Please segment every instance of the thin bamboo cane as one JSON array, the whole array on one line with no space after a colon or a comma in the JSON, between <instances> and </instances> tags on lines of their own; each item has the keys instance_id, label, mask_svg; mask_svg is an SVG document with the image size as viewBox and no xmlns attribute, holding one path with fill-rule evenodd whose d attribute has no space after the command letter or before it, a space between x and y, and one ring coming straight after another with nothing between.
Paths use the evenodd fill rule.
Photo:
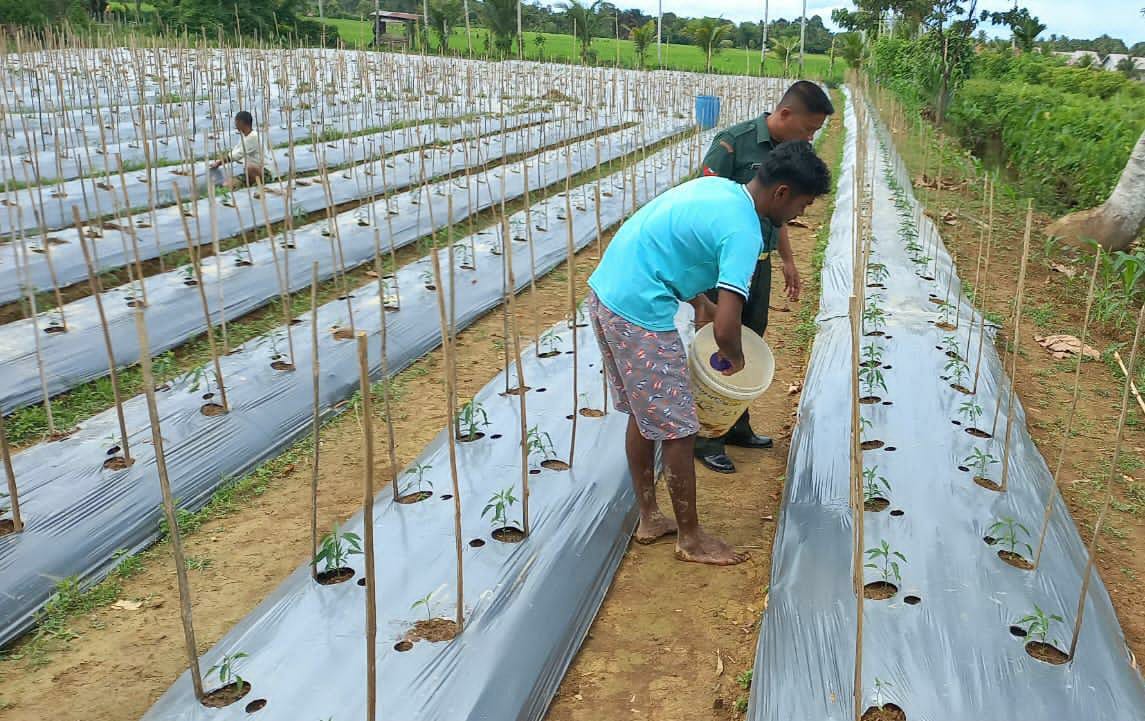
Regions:
<instances>
[{"instance_id":1,"label":"thin bamboo cane","mask_svg":"<svg viewBox=\"0 0 1145 721\"><path fill-rule=\"evenodd\" d=\"M220 397L223 413L229 410L224 377L222 371L214 333L214 328L206 295L204 280L199 256L198 247L193 241L186 219L186 214L180 213L183 228L190 261L195 275L197 288L206 325L206 335ZM177 184L173 184L177 203L181 206L181 196Z\"/></svg>"},{"instance_id":2,"label":"thin bamboo cane","mask_svg":"<svg viewBox=\"0 0 1145 721\"><path fill-rule=\"evenodd\" d=\"M26 284L24 288L29 306L29 318L32 324L33 343L37 364L37 370L41 388L42 399L48 430L49 437L54 438L58 436L51 405L51 399L48 387L40 339L40 332L37 306L34 288L30 278L28 251L23 235L22 226L22 221L18 220L21 225L20 248L23 261L24 278ZM18 207L17 212L18 219L21 215Z\"/></svg>"},{"instance_id":3,"label":"thin bamboo cane","mask_svg":"<svg viewBox=\"0 0 1145 721\"><path fill-rule=\"evenodd\" d=\"M989 283L990 275L990 264L993 242L992 222L993 218L994 183L991 181L989 193L989 213L986 234L987 234L986 253L983 269L983 280L980 294L976 286L976 295L981 306L981 318L977 358L975 364L974 382L972 388L972 395L976 394L980 373L985 334Z\"/></svg>"},{"instance_id":4,"label":"thin bamboo cane","mask_svg":"<svg viewBox=\"0 0 1145 721\"><path fill-rule=\"evenodd\" d=\"M446 403L447 417L451 426L457 415L455 377L453 365L453 351L447 319L439 255L436 249L431 252L437 295L446 381ZM453 489L457 595L455 620L459 634L463 629L464 623L463 560L462 556L461 503L457 463L456 434L451 431L447 435L451 477Z\"/></svg>"},{"instance_id":5,"label":"thin bamboo cane","mask_svg":"<svg viewBox=\"0 0 1145 721\"><path fill-rule=\"evenodd\" d=\"M1048 494L1038 541L1033 561L1033 567L1038 569L1050 518L1052 514L1053 504L1059 488L1060 476L1063 467L1066 446L1069 442L1075 417L1080 391L1080 381L1081 367L1084 360L1087 334L1095 291L1097 273L1100 263L1101 251L1100 246L1095 254L1093 267L1087 293L1086 306L1080 337L1080 345L1078 350L1071 404L1063 434L1052 482Z\"/></svg>"},{"instance_id":6,"label":"thin bamboo cane","mask_svg":"<svg viewBox=\"0 0 1145 721\"><path fill-rule=\"evenodd\" d=\"M318 332L318 261L312 262L311 286L311 327L313 407L312 420L313 454L311 480L311 507L310 524L311 546L311 577L317 580L318 533L317 528L317 504L319 472L321 415L320 394L320 366Z\"/></svg>"},{"instance_id":7,"label":"thin bamboo cane","mask_svg":"<svg viewBox=\"0 0 1145 721\"><path fill-rule=\"evenodd\" d=\"M512 249L504 254L508 281L503 301L512 320L511 324L512 341L517 371L518 384L522 390L517 394L519 401L521 469L523 526L523 532L527 537L530 532L530 523L529 504L530 492L528 480L529 472L528 463L529 449L527 444L528 434L526 397L527 393L523 390L526 386L520 346L520 340L515 303L515 277L512 261ZM502 223L507 227L507 220L502 215ZM507 347L509 342L507 337L506 342Z\"/></svg>"},{"instance_id":8,"label":"thin bamboo cane","mask_svg":"<svg viewBox=\"0 0 1145 721\"><path fill-rule=\"evenodd\" d=\"M1136 367L1136 362L1145 314L1145 303L1143 303L1138 315L1128 366L1130 373L1126 374L1111 466L1106 486L1106 498L1095 524L1092 537L1087 550L1087 560L1077 606L1076 617L1068 657L1074 659L1078 643L1085 610L1085 604L1096 560L1097 544L1101 529L1112 502L1114 481L1118 473L1120 457L1129 403L1130 387L1132 380L1132 372Z\"/></svg>"},{"instance_id":9,"label":"thin bamboo cane","mask_svg":"<svg viewBox=\"0 0 1145 721\"><path fill-rule=\"evenodd\" d=\"M363 519L365 557L366 619L366 686L367 690L366 721L373 721L377 718L376 649L377 628L375 554L373 504L374 494L374 446L372 396L370 384L367 334L360 330L357 334L357 350L359 370L359 380L363 417L364 453Z\"/></svg>"},{"instance_id":10,"label":"thin bamboo cane","mask_svg":"<svg viewBox=\"0 0 1145 721\"><path fill-rule=\"evenodd\" d=\"M163 506L176 569L182 627L193 688L197 699L202 700L205 696L199 664L196 638L193 623L190 590L185 557L183 552L181 532L169 481L159 417L155 396L155 386L147 332L141 307L135 309L134 316L140 351L140 366L149 415L151 436L163 501Z\"/></svg>"},{"instance_id":11,"label":"thin bamboo cane","mask_svg":"<svg viewBox=\"0 0 1145 721\"><path fill-rule=\"evenodd\" d=\"M579 388L578 384L579 360L576 295L575 287L576 279L576 267L575 246L573 230L574 222L571 204L571 154L566 154L566 174L565 193L566 215L567 289L573 358L572 407L572 422L568 463L571 469L574 463L579 412Z\"/></svg>"},{"instance_id":12,"label":"thin bamboo cane","mask_svg":"<svg viewBox=\"0 0 1145 721\"><path fill-rule=\"evenodd\" d=\"M393 498L396 502L400 495L399 469L396 452L396 441L392 418L390 387L390 378L388 362L388 324L385 317L386 308L385 283L381 261L379 230L375 223L374 230L374 244L375 252L374 267L378 282L379 306L382 317L380 323L381 345L381 376L383 411L386 420L388 455L390 463L391 487Z\"/></svg>"},{"instance_id":13,"label":"thin bamboo cane","mask_svg":"<svg viewBox=\"0 0 1145 721\"><path fill-rule=\"evenodd\" d=\"M120 442L125 467L132 465L135 460L131 457L119 381L116 360L95 268L83 234L78 207L72 206L73 220L76 227L79 241L86 265L90 291L96 305L106 352L108 360L109 374L120 433Z\"/></svg>"},{"instance_id":14,"label":"thin bamboo cane","mask_svg":"<svg viewBox=\"0 0 1145 721\"><path fill-rule=\"evenodd\" d=\"M1002 467L1002 474L1000 486L1000 492L1006 492L1009 473L1010 443L1014 413L1014 400L1020 340L1020 330L1027 264L1031 236L1032 216L1032 201L1028 201L1027 217L1023 242L1023 251L1019 274L1014 325L1012 361L1010 372L1010 384L1007 403L1007 419L1004 437Z\"/></svg>"}]
</instances>

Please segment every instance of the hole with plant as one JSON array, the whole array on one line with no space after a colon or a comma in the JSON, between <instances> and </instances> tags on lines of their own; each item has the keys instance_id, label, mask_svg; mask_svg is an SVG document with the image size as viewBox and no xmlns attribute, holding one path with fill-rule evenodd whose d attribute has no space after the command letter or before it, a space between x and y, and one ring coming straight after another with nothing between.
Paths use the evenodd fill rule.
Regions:
<instances>
[{"instance_id":1,"label":"hole with plant","mask_svg":"<svg viewBox=\"0 0 1145 721\"><path fill-rule=\"evenodd\" d=\"M886 265L881 263L868 263L867 269L868 287L882 287L889 276L889 271Z\"/></svg>"},{"instance_id":2,"label":"hole with plant","mask_svg":"<svg viewBox=\"0 0 1145 721\"><path fill-rule=\"evenodd\" d=\"M886 324L886 314L884 310L873 303L869 303L864 310L862 316L863 325L866 330L866 336L880 336L885 335L884 329Z\"/></svg>"},{"instance_id":3,"label":"hole with plant","mask_svg":"<svg viewBox=\"0 0 1145 721\"><path fill-rule=\"evenodd\" d=\"M935 325L942 330L953 330L954 326L952 322L953 315L955 308L954 304L941 300L938 304L939 311L938 316L938 320Z\"/></svg>"},{"instance_id":4,"label":"hole with plant","mask_svg":"<svg viewBox=\"0 0 1145 721\"><path fill-rule=\"evenodd\" d=\"M891 491L891 486L888 480L879 474L877 466L863 468L864 490L864 509L873 512L881 512L890 506L889 496Z\"/></svg>"},{"instance_id":5,"label":"hole with plant","mask_svg":"<svg viewBox=\"0 0 1145 721\"><path fill-rule=\"evenodd\" d=\"M996 482L989 478L987 474L990 466L999 463L998 459L991 454L976 448L963 460L963 464L971 469L973 476L973 480L979 485L990 489L997 490L1001 488Z\"/></svg>"},{"instance_id":6,"label":"hole with plant","mask_svg":"<svg viewBox=\"0 0 1145 721\"><path fill-rule=\"evenodd\" d=\"M432 464L415 463L405 471L405 475L411 475L415 477L416 488L407 487L404 493L400 493L397 500L400 504L409 504L416 503L431 497L433 493L433 483L425 478L425 474L432 469Z\"/></svg>"},{"instance_id":7,"label":"hole with plant","mask_svg":"<svg viewBox=\"0 0 1145 721\"><path fill-rule=\"evenodd\" d=\"M428 268L423 268L419 274L419 279L427 291L436 291L436 286L434 280L433 272Z\"/></svg>"},{"instance_id":8,"label":"hole with plant","mask_svg":"<svg viewBox=\"0 0 1145 721\"><path fill-rule=\"evenodd\" d=\"M988 532L995 539L995 543L1006 547L997 552L998 556L1008 564L1023 570L1033 570L1033 564L1026 558L1033 555L1033 550L1031 545L1023 540L1031 535L1027 527L1008 516L996 521L989 527ZM1025 557L1019 551L1021 547L1027 552ZM1023 534L1021 539L1019 534Z\"/></svg>"},{"instance_id":9,"label":"hole with plant","mask_svg":"<svg viewBox=\"0 0 1145 721\"><path fill-rule=\"evenodd\" d=\"M968 432L972 429L976 429L976 424L983 414L983 408L973 400L965 400L959 407L959 413L962 418Z\"/></svg>"},{"instance_id":10,"label":"hole with plant","mask_svg":"<svg viewBox=\"0 0 1145 721\"><path fill-rule=\"evenodd\" d=\"M961 354L959 353L960 343L956 336L947 334L943 337L941 343L941 349L949 358L953 359L962 360Z\"/></svg>"},{"instance_id":11,"label":"hole with plant","mask_svg":"<svg viewBox=\"0 0 1145 721\"><path fill-rule=\"evenodd\" d=\"M468 442L477 440L485 436L477 429L490 426L487 414L482 405L475 400L470 400L463 405L458 412L455 425L457 441Z\"/></svg>"},{"instance_id":12,"label":"hole with plant","mask_svg":"<svg viewBox=\"0 0 1145 721\"><path fill-rule=\"evenodd\" d=\"M243 245L235 248L235 264L240 267L248 267L253 265L253 256L249 246Z\"/></svg>"},{"instance_id":13,"label":"hole with plant","mask_svg":"<svg viewBox=\"0 0 1145 721\"><path fill-rule=\"evenodd\" d=\"M555 449L551 437L547 432L541 431L536 425L528 429L526 436L526 444L529 458L540 457L539 465L550 470L568 470L568 464L555 458Z\"/></svg>"},{"instance_id":14,"label":"hole with plant","mask_svg":"<svg viewBox=\"0 0 1145 721\"><path fill-rule=\"evenodd\" d=\"M590 407L589 393L580 393L578 397L580 409L579 410L580 415L585 417L598 418L605 415L603 410Z\"/></svg>"},{"instance_id":15,"label":"hole with plant","mask_svg":"<svg viewBox=\"0 0 1145 721\"><path fill-rule=\"evenodd\" d=\"M1046 641L1050 636L1053 623L1060 623L1064 620L1059 614L1046 614L1036 603L1033 611L1027 613L1016 622L1016 626L1025 631L1024 636L1029 639L1025 645L1027 653L1038 660L1055 665L1061 665L1069 660L1069 656L1057 647L1058 642L1056 638Z\"/></svg>"},{"instance_id":16,"label":"hole with plant","mask_svg":"<svg viewBox=\"0 0 1145 721\"><path fill-rule=\"evenodd\" d=\"M560 343L560 337L554 329L550 328L543 333L538 342L538 348L546 349L538 353L538 357L545 358L554 357L560 355L559 345Z\"/></svg>"},{"instance_id":17,"label":"hole with plant","mask_svg":"<svg viewBox=\"0 0 1145 721\"><path fill-rule=\"evenodd\" d=\"M883 358L883 350L877 344L872 343L863 347L861 353L861 366L869 368L876 368L881 365Z\"/></svg>"},{"instance_id":18,"label":"hole with plant","mask_svg":"<svg viewBox=\"0 0 1145 721\"><path fill-rule=\"evenodd\" d=\"M481 514L483 518L489 515L489 521L492 527L492 537L499 541L513 543L519 542L525 538L519 522L510 520L509 514L518 500L513 494L514 490L511 486L494 494L489 499Z\"/></svg>"},{"instance_id":19,"label":"hole with plant","mask_svg":"<svg viewBox=\"0 0 1145 721\"><path fill-rule=\"evenodd\" d=\"M863 712L860 721L906 721L907 717L902 708L893 703L888 702L884 703L884 696L894 684L876 677L874 681L874 705L868 708Z\"/></svg>"},{"instance_id":20,"label":"hole with plant","mask_svg":"<svg viewBox=\"0 0 1145 721\"><path fill-rule=\"evenodd\" d=\"M186 286L193 286L197 285L197 281L194 268L192 265L186 265L179 269L182 279L182 283Z\"/></svg>"},{"instance_id":21,"label":"hole with plant","mask_svg":"<svg viewBox=\"0 0 1145 721\"><path fill-rule=\"evenodd\" d=\"M863 392L863 396L859 398L859 403L868 404L878 403L882 399L874 393L880 389L885 392L887 391L884 376L881 370L877 367L872 367L864 366L859 369L859 379Z\"/></svg>"},{"instance_id":22,"label":"hole with plant","mask_svg":"<svg viewBox=\"0 0 1145 721\"><path fill-rule=\"evenodd\" d=\"M336 523L333 530L324 536L313 562L316 568L322 563L322 570L316 574L316 581L323 585L334 585L350 579L355 574L354 570L346 565L350 555L361 555L360 536L351 532L343 531Z\"/></svg>"},{"instance_id":23,"label":"hole with plant","mask_svg":"<svg viewBox=\"0 0 1145 721\"><path fill-rule=\"evenodd\" d=\"M864 417L860 416L859 420L860 446L862 450L875 450L883 447L885 442L875 439L866 439L865 437L868 431L872 428L873 424L870 420Z\"/></svg>"},{"instance_id":24,"label":"hole with plant","mask_svg":"<svg viewBox=\"0 0 1145 721\"><path fill-rule=\"evenodd\" d=\"M15 531L15 524L13 519L9 515L11 511L11 506L9 502L9 494L5 492L0 492L0 536L6 535Z\"/></svg>"},{"instance_id":25,"label":"hole with plant","mask_svg":"<svg viewBox=\"0 0 1145 721\"><path fill-rule=\"evenodd\" d=\"M945 375L944 379L949 381L952 388L964 394L970 394L971 390L966 388L964 384L968 377L969 373L969 369L966 363L958 358L950 358L944 366Z\"/></svg>"},{"instance_id":26,"label":"hole with plant","mask_svg":"<svg viewBox=\"0 0 1145 721\"><path fill-rule=\"evenodd\" d=\"M251 690L251 684L242 678L238 672L238 665L241 660L248 658L248 654L242 651L231 654L225 654L219 662L209 668L207 672L207 678L215 674L221 686L207 693L202 700L203 705L210 708L219 708L227 706L244 697Z\"/></svg>"},{"instance_id":27,"label":"hole with plant","mask_svg":"<svg viewBox=\"0 0 1145 721\"><path fill-rule=\"evenodd\" d=\"M455 243L454 248L458 258L459 267L464 270L474 270L473 258L471 252L470 246L465 243Z\"/></svg>"},{"instance_id":28,"label":"hole with plant","mask_svg":"<svg viewBox=\"0 0 1145 721\"><path fill-rule=\"evenodd\" d=\"M898 585L901 581L899 561L906 562L906 557L900 552L892 548L887 541L881 540L879 546L866 549L865 553L868 562L864 564L865 568L875 569L881 576L881 580L865 584L864 589L865 598L876 600L884 600L892 597L897 593Z\"/></svg>"}]
</instances>

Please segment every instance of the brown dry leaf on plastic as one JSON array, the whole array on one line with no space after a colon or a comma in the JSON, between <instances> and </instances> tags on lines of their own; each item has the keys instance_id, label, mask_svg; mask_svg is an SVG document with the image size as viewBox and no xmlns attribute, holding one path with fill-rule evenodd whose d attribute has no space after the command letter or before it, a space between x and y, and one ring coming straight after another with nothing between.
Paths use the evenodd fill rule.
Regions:
<instances>
[{"instance_id":1,"label":"brown dry leaf on plastic","mask_svg":"<svg viewBox=\"0 0 1145 721\"><path fill-rule=\"evenodd\" d=\"M1077 271L1075 268L1059 263L1052 263L1050 267L1052 271L1060 272L1070 279L1077 275Z\"/></svg>"},{"instance_id":2,"label":"brown dry leaf on plastic","mask_svg":"<svg viewBox=\"0 0 1145 721\"><path fill-rule=\"evenodd\" d=\"M801 381L794 382L796 383L789 384L787 392L790 395L796 394L801 392L803 386Z\"/></svg>"},{"instance_id":3,"label":"brown dry leaf on plastic","mask_svg":"<svg viewBox=\"0 0 1145 721\"><path fill-rule=\"evenodd\" d=\"M118 610L133 611L139 610L143 605L143 601L135 601L122 599L112 604L111 608Z\"/></svg>"},{"instance_id":4,"label":"brown dry leaf on plastic","mask_svg":"<svg viewBox=\"0 0 1145 721\"><path fill-rule=\"evenodd\" d=\"M957 215L951 211L947 211L942 215L942 219L945 224L953 226L958 224Z\"/></svg>"},{"instance_id":5,"label":"brown dry leaf on plastic","mask_svg":"<svg viewBox=\"0 0 1145 721\"><path fill-rule=\"evenodd\" d=\"M369 270L364 274L368 277L376 279L378 275L375 271L371 270Z\"/></svg>"},{"instance_id":6,"label":"brown dry leaf on plastic","mask_svg":"<svg viewBox=\"0 0 1145 721\"><path fill-rule=\"evenodd\" d=\"M1064 359L1084 352L1084 355L1092 359L1100 359L1100 353L1087 344L1082 349L1080 339L1074 336L1065 334L1056 334L1048 336L1034 336L1035 342L1042 346L1056 359Z\"/></svg>"}]
</instances>

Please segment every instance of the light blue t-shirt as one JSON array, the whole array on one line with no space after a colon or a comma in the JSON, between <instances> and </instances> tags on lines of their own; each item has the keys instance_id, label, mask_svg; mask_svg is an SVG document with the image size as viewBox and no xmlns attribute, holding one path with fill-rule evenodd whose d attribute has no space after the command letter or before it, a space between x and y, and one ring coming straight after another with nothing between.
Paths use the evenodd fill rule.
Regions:
<instances>
[{"instance_id":1,"label":"light blue t-shirt","mask_svg":"<svg viewBox=\"0 0 1145 721\"><path fill-rule=\"evenodd\" d=\"M588 283L602 303L613 312L632 323L649 331L672 331L679 301L687 301L712 288L731 290L747 298L751 280L762 245L761 223L745 186L721 177L703 177L684 183L658 196L626 221L614 237Z\"/></svg>"}]
</instances>

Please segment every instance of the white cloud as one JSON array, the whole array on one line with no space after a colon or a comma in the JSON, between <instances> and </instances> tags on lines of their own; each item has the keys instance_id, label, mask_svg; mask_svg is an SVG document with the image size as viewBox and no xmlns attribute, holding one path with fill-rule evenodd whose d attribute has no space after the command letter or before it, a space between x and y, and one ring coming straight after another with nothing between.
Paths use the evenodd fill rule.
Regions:
<instances>
[{"instance_id":1,"label":"white cloud","mask_svg":"<svg viewBox=\"0 0 1145 721\"><path fill-rule=\"evenodd\" d=\"M1145 19L1140 12L1145 3L1141 0L1100 0L1088 2L1065 2L1061 0L1020 0L1019 5L1026 7L1048 27L1045 33L1091 38L1105 33L1123 39L1129 45L1145 39ZM762 20L764 0L717 0L699 5L693 0L661 0L664 11L686 16L694 16L700 13L722 17L736 22ZM802 0L769 0L769 18L798 18L802 12ZM807 0L807 13L809 17L818 13L830 27L830 15L832 8L853 7L852 3L836 0ZM636 7L652 15L656 14L658 0L612 0L621 8ZM1013 5L1012 0L979 0L979 8L993 11L1010 9ZM983 25L989 34L1008 35L1007 29Z\"/></svg>"}]
</instances>

